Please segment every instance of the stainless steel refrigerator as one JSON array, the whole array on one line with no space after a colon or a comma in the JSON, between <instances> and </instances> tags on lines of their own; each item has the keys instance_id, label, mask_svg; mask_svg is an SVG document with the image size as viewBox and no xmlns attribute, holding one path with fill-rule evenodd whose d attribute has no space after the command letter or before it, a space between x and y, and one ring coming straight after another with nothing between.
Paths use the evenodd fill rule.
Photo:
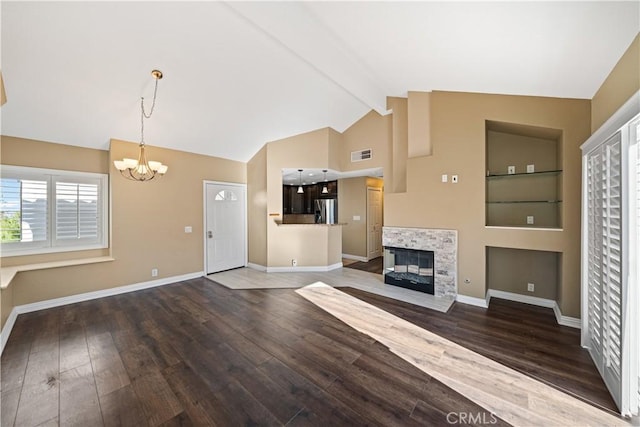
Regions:
<instances>
[{"instance_id":1,"label":"stainless steel refrigerator","mask_svg":"<svg viewBox=\"0 0 640 427\"><path fill-rule=\"evenodd\" d=\"M319 224L333 224L337 223L338 218L337 211L337 199L315 199L315 222Z\"/></svg>"}]
</instances>

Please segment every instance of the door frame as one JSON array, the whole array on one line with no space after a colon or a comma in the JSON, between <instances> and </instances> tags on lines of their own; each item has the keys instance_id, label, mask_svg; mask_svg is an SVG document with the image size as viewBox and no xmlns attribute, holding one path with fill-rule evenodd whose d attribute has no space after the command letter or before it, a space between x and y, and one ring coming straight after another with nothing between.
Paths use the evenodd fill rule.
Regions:
<instances>
[{"instance_id":1,"label":"door frame","mask_svg":"<svg viewBox=\"0 0 640 427\"><path fill-rule=\"evenodd\" d=\"M375 190L380 192L381 201L380 199L381 220L380 222L382 227L384 223L384 207L383 203L384 193L383 188L370 186L367 186L366 189L366 248L366 256L367 262L374 258L369 258L369 245L370 241L369 222L369 211L370 207L369 198L369 190ZM381 242L381 251L380 256L384 255L384 249Z\"/></svg>"},{"instance_id":2,"label":"door frame","mask_svg":"<svg viewBox=\"0 0 640 427\"><path fill-rule=\"evenodd\" d=\"M203 270L205 277L208 273L208 256L207 233L207 185L221 185L237 187L244 189L244 210L243 215L244 219L243 222L244 226L243 231L245 248L244 249L244 268L248 265L248 220L247 215L248 209L247 200L248 202L247 184L230 182L203 180L203 227L202 231L203 247L203 252L204 256L203 263Z\"/></svg>"}]
</instances>

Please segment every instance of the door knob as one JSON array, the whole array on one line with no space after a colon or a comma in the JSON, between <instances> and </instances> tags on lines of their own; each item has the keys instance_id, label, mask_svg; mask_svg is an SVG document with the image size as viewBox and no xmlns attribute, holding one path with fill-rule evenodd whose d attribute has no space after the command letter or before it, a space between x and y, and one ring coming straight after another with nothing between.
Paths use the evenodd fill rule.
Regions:
<instances>
[{"instance_id":1,"label":"door knob","mask_svg":"<svg viewBox=\"0 0 640 427\"><path fill-rule=\"evenodd\" d=\"M212 231L208 231L207 234L208 238L212 238L213 236L213 235Z\"/></svg>"}]
</instances>

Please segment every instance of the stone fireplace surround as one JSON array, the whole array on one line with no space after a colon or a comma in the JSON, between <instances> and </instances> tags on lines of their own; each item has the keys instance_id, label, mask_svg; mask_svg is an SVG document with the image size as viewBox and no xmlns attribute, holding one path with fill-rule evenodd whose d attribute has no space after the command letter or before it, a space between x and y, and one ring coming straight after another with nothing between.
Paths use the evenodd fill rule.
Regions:
<instances>
[{"instance_id":1,"label":"stone fireplace surround","mask_svg":"<svg viewBox=\"0 0 640 427\"><path fill-rule=\"evenodd\" d=\"M390 227L384 226L382 233L382 243L384 247L403 248L430 251L434 251L434 275L435 283L434 296L439 297L447 296L455 298L457 294L457 230L416 228L396 227Z\"/></svg>"}]
</instances>

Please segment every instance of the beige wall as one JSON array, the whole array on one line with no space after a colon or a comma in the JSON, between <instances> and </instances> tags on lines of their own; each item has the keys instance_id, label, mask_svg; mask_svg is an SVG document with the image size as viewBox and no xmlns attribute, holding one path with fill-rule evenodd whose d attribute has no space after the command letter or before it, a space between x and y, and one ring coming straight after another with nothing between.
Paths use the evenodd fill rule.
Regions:
<instances>
[{"instance_id":1,"label":"beige wall","mask_svg":"<svg viewBox=\"0 0 640 427\"><path fill-rule=\"evenodd\" d=\"M557 299L564 315L580 317L580 200L581 160L579 147L590 135L590 101L583 100L445 92L432 92L431 97L431 132L433 156L412 158L408 160L407 193L385 193L385 225L398 226L457 229L459 234L458 293L484 299L486 291L485 247L491 246L562 252L562 286ZM564 201L562 209L564 229L560 231L490 228L485 228L485 120L497 121L557 129L563 131L563 183ZM459 174L459 184L441 183L441 174ZM465 277L471 280L470 284L463 284Z\"/></svg>"},{"instance_id":2,"label":"beige wall","mask_svg":"<svg viewBox=\"0 0 640 427\"><path fill-rule=\"evenodd\" d=\"M267 222L269 218L267 210L267 147L266 145L247 163L247 182L248 186L247 193L247 202L248 258L249 263L265 266L267 265Z\"/></svg>"},{"instance_id":3,"label":"beige wall","mask_svg":"<svg viewBox=\"0 0 640 427\"><path fill-rule=\"evenodd\" d=\"M410 91L407 98L408 120L408 157L418 157L432 154L430 130L430 92L414 92Z\"/></svg>"},{"instance_id":4,"label":"beige wall","mask_svg":"<svg viewBox=\"0 0 640 427\"><path fill-rule=\"evenodd\" d=\"M299 168L304 169L311 168L322 169L327 168L330 163L329 155L330 149L335 149L339 141L339 134L328 128L318 130L272 142L267 145L267 213L279 215L266 218L267 236L267 267L291 267L293 259L297 260L297 267L308 267L327 266L329 261L328 253L329 249L335 250L335 244L330 246L329 237L336 233L329 228L339 229L341 227L331 227L311 225L279 225L275 220L282 221L282 168ZM330 259L336 259L334 254Z\"/></svg>"},{"instance_id":5,"label":"beige wall","mask_svg":"<svg viewBox=\"0 0 640 427\"><path fill-rule=\"evenodd\" d=\"M558 281L560 256L555 252L525 250L505 248L487 247L487 288L518 294L553 300L556 300L559 288ZM530 293L527 289L528 283L534 283L534 291Z\"/></svg>"},{"instance_id":6,"label":"beige wall","mask_svg":"<svg viewBox=\"0 0 640 427\"><path fill-rule=\"evenodd\" d=\"M592 100L591 131L594 132L620 107L634 94L640 89L640 34L638 34L625 53L608 76L594 96Z\"/></svg>"},{"instance_id":7,"label":"beige wall","mask_svg":"<svg viewBox=\"0 0 640 427\"><path fill-rule=\"evenodd\" d=\"M14 306L13 301L13 289L12 287L3 289L0 292L0 329L3 327Z\"/></svg>"},{"instance_id":8,"label":"beige wall","mask_svg":"<svg viewBox=\"0 0 640 427\"><path fill-rule=\"evenodd\" d=\"M150 159L160 161L169 166L169 172L159 180L142 183L125 180L113 166L111 160L137 156L137 144L112 140L107 165L110 174L111 204L111 253L116 260L112 262L25 272L20 272L12 282L12 306L154 280L151 276L151 268L159 268L157 279L202 271L204 254L203 243L203 180L246 183L246 165L239 162L149 146L147 154ZM3 163L10 158L21 159L21 165L57 168L70 166L68 147L57 144L38 143L38 154L41 148L50 161L45 164L35 158L32 152L28 154L20 151L30 149L30 145L14 144L11 151L19 151L3 157ZM193 233L185 234L183 228L188 225L193 227ZM97 157L104 163L104 154L97 149ZM6 306L3 295L2 305Z\"/></svg>"},{"instance_id":9,"label":"beige wall","mask_svg":"<svg viewBox=\"0 0 640 427\"><path fill-rule=\"evenodd\" d=\"M341 261L343 239L339 230L343 227L336 227L279 225L277 221L282 221L282 168L319 169L325 168L347 172L382 167L386 175L392 170L391 133L391 125L392 115L382 116L372 110L355 123L342 134L330 128L326 128L268 143L266 152L267 188L267 214L275 215L266 217L266 238L259 236L260 242L251 242L250 247L259 247L266 246L266 263L261 265L269 267L291 267L292 259L296 259L298 267L312 267L332 265ZM373 158L366 161L351 163L350 152L369 148L373 150ZM339 212L338 217L341 223L352 216ZM340 183L338 208L341 209L341 195L345 192ZM253 174L249 178L249 186L253 184ZM250 222L259 217L250 215ZM366 216L362 215L362 223L366 223ZM364 195L366 204L366 187L363 187ZM264 263L264 258L254 258ZM406 100L404 100L405 110L406 123ZM340 252L334 252L339 246ZM254 157L250 163L258 159ZM406 135L406 128L402 132Z\"/></svg>"},{"instance_id":10,"label":"beige wall","mask_svg":"<svg viewBox=\"0 0 640 427\"><path fill-rule=\"evenodd\" d=\"M407 98L387 97L387 107L393 111L391 118L392 125L391 136L391 151L392 161L391 170L385 170L385 177L392 177L387 183L387 190L394 193L399 192L405 192L407 188L407 171L408 145L408 107ZM424 115L417 114L424 117Z\"/></svg>"},{"instance_id":11,"label":"beige wall","mask_svg":"<svg viewBox=\"0 0 640 427\"><path fill-rule=\"evenodd\" d=\"M342 253L344 254L367 258L368 254L367 247L367 187L383 188L383 180L369 177L358 177L339 180L338 205L340 222L344 223L342 237ZM359 216L361 220L354 220L353 216Z\"/></svg>"},{"instance_id":12,"label":"beige wall","mask_svg":"<svg viewBox=\"0 0 640 427\"><path fill-rule=\"evenodd\" d=\"M392 180L391 174L392 166L391 133L392 127L391 123L393 114L382 116L372 110L343 132L342 137L342 151L340 154L340 161L338 170L346 172L372 168L383 167L387 187ZM372 148L373 154L372 159L359 162L350 162L350 152Z\"/></svg>"}]
</instances>

